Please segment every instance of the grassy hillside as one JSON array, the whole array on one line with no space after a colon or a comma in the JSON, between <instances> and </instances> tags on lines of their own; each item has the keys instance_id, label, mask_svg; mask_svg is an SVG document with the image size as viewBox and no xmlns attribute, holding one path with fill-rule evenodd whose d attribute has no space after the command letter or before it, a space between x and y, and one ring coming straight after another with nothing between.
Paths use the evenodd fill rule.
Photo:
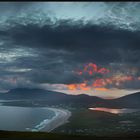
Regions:
<instances>
[{"instance_id":1,"label":"grassy hillside","mask_svg":"<svg viewBox=\"0 0 140 140\"><path fill-rule=\"evenodd\" d=\"M119 114L115 114L104 112L93 111L86 109L80 109L72 112L72 115L70 119L69 118L69 123L67 123L53 130L52 132L71 134L87 135L104 136L115 136L115 137L120 135L122 136L126 136L130 134L132 134L131 135L139 132L140 130L140 123L139 125L140 119L140 112L133 113L120 115ZM128 120L132 122L133 123L127 124L128 123L123 123L123 121L128 121Z\"/></svg>"}]
</instances>

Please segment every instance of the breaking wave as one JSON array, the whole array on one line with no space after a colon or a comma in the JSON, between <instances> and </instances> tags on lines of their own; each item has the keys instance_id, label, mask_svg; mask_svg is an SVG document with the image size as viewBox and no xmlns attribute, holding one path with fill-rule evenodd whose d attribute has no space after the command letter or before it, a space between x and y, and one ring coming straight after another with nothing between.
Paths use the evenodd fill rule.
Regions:
<instances>
[{"instance_id":1,"label":"breaking wave","mask_svg":"<svg viewBox=\"0 0 140 140\"><path fill-rule=\"evenodd\" d=\"M49 128L50 127L49 124L58 117L59 113L58 111L54 111L55 115L50 119L45 119L38 124L36 125L32 128L26 128L26 130L30 131L35 132L39 131L46 127Z\"/></svg>"}]
</instances>

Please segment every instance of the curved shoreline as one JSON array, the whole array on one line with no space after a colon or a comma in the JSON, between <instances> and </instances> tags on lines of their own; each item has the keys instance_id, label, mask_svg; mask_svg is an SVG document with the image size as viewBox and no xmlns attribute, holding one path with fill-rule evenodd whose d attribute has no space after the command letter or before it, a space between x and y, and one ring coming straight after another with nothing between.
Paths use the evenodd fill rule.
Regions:
<instances>
[{"instance_id":1,"label":"curved shoreline","mask_svg":"<svg viewBox=\"0 0 140 140\"><path fill-rule=\"evenodd\" d=\"M46 108L49 110L53 111L55 114L55 116L50 119L43 120L43 121L39 123L41 124L36 125L35 128L31 129L31 131L36 131L45 132L49 132L62 125L68 122L69 117L71 116L71 112L67 110L63 109L51 108Z\"/></svg>"}]
</instances>

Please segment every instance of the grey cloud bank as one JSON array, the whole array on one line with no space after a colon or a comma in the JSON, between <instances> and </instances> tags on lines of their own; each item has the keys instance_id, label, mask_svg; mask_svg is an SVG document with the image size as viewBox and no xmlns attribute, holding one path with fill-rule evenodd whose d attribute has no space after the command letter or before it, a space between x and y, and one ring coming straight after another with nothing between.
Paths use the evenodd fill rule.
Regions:
<instances>
[{"instance_id":1,"label":"grey cloud bank","mask_svg":"<svg viewBox=\"0 0 140 140\"><path fill-rule=\"evenodd\" d=\"M117 70L126 74L127 68L135 67L139 70L140 66L140 62L139 58L140 50L139 46L140 42L139 38L140 36L139 26L140 20L140 2L128 2L124 3L114 2L107 3L103 2L92 2L94 3L87 2L83 3L77 2L70 2L66 3L62 2L59 3L55 2L37 2L22 3L14 2L16 3L5 2L0 4L0 19L1 17L0 26L0 64L1 68L0 75L1 76L0 83L0 89L8 89L20 86L30 87L37 86L41 83L58 84L63 84L80 83L83 81L83 77L78 77L73 71L81 67L86 63L92 62L102 66L111 68L112 70L111 77ZM125 89L138 89L139 81L122 84L120 88ZM85 75L84 77L88 80L99 78L97 74L92 77ZM139 77L140 73L135 71L134 77ZM116 66L118 64L123 64L123 71L120 65ZM111 66L112 62L115 66ZM101 74L100 77L104 77Z\"/></svg>"}]
</instances>

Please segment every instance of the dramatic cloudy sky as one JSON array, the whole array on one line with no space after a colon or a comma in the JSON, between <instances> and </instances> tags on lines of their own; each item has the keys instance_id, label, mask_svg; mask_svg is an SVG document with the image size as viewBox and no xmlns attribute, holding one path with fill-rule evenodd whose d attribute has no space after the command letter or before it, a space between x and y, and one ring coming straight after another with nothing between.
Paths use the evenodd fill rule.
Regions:
<instances>
[{"instance_id":1,"label":"dramatic cloudy sky","mask_svg":"<svg viewBox=\"0 0 140 140\"><path fill-rule=\"evenodd\" d=\"M51 90L59 91L70 94L78 94L82 93L99 96L103 96L107 98L112 97L117 97L138 91L140 90L140 58L139 60L140 52L140 2L57 2L19 2L21 3L13 2L1 2L0 5L0 92L19 87L40 88Z\"/></svg>"}]
</instances>

